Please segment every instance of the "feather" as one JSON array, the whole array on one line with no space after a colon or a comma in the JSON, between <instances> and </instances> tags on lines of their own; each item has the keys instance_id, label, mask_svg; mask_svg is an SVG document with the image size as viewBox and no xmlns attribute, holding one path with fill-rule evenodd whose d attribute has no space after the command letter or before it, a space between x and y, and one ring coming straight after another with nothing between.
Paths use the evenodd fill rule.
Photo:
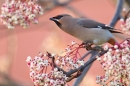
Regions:
<instances>
[{"instance_id":1,"label":"feather","mask_svg":"<svg viewBox=\"0 0 130 86\"><path fill-rule=\"evenodd\" d=\"M93 20L87 19L79 19L81 20L77 21L77 24L81 26L82 27L91 29L92 28L99 28L108 30L113 33L120 33L122 32L116 31L118 29L115 29L112 27L102 23L97 22Z\"/></svg>"}]
</instances>

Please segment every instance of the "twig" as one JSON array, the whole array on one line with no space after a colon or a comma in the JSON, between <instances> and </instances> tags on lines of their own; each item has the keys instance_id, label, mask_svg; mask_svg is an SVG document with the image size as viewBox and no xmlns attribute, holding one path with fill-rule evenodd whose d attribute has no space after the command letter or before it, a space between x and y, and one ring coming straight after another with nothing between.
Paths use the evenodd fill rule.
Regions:
<instances>
[{"instance_id":1,"label":"twig","mask_svg":"<svg viewBox=\"0 0 130 86\"><path fill-rule=\"evenodd\" d=\"M110 23L110 26L114 27L118 20L120 19L122 10L124 0L118 0L118 4L117 4L115 13Z\"/></svg>"},{"instance_id":2,"label":"twig","mask_svg":"<svg viewBox=\"0 0 130 86\"><path fill-rule=\"evenodd\" d=\"M79 60L82 60L94 51L90 50L90 51L83 55Z\"/></svg>"},{"instance_id":3,"label":"twig","mask_svg":"<svg viewBox=\"0 0 130 86\"><path fill-rule=\"evenodd\" d=\"M88 71L92 65L92 63L86 67L83 72L76 80L73 86L79 86L79 85ZM99 52L97 51L91 51L87 53L87 54L91 52L93 52L90 58L90 59L94 57L93 56L97 54Z\"/></svg>"},{"instance_id":4,"label":"twig","mask_svg":"<svg viewBox=\"0 0 130 86\"><path fill-rule=\"evenodd\" d=\"M80 74L79 74L75 76L73 76L73 78L71 77L70 81L74 78L79 76L82 74L83 70L87 67L97 59L95 55L94 57L91 58L93 59L91 59L84 64L84 66L80 66L78 69L74 69L70 71L66 74L66 76L70 76L72 74L78 72L76 71L80 71Z\"/></svg>"},{"instance_id":5,"label":"twig","mask_svg":"<svg viewBox=\"0 0 130 86\"><path fill-rule=\"evenodd\" d=\"M107 83L105 84L108 85L109 83L110 82L113 80L114 80L114 78L112 79Z\"/></svg>"},{"instance_id":6,"label":"twig","mask_svg":"<svg viewBox=\"0 0 130 86\"><path fill-rule=\"evenodd\" d=\"M75 78L79 77L82 73L86 67L90 66L90 64L92 64L97 58L96 57L97 55L94 55L98 53L99 56L100 54L100 53L104 52L102 51L99 53L99 51L98 51L96 52L92 55L91 59L87 61L84 65L79 67L80 68L75 69L71 69L71 70L67 72L65 71L61 68L59 68L55 63L55 59L54 55L53 58L50 54L50 53L47 52L49 57L52 59L52 65L53 65L57 68L59 69L58 70L63 72L67 77L69 77L67 81L69 82L70 81ZM75 73L77 72L77 74L76 75L72 75Z\"/></svg>"}]
</instances>

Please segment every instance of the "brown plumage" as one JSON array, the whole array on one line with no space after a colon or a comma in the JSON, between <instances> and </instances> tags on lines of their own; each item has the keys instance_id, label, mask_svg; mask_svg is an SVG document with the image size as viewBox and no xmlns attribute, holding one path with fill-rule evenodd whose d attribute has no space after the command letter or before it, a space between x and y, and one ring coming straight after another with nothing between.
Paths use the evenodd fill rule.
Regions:
<instances>
[{"instance_id":1,"label":"brown plumage","mask_svg":"<svg viewBox=\"0 0 130 86\"><path fill-rule=\"evenodd\" d=\"M99 45L107 42L113 45L117 42L116 41L114 37L111 33L121 33L117 31L114 28L109 26L102 23L100 23L96 21L89 19L78 18L74 18L71 16L67 14L61 14L63 15L58 15L54 17L50 18L50 20L54 21L60 29L61 29L67 33L83 41L92 41L95 45Z\"/></svg>"}]
</instances>

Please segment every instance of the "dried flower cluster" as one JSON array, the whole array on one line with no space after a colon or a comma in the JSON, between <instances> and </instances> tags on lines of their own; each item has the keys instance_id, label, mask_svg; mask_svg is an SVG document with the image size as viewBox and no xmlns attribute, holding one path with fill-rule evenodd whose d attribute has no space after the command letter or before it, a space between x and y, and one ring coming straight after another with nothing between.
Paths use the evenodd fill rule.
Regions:
<instances>
[{"instance_id":1,"label":"dried flower cluster","mask_svg":"<svg viewBox=\"0 0 130 86\"><path fill-rule=\"evenodd\" d=\"M41 15L43 14L43 10L41 6L39 6L36 2L36 0L28 0L27 2L23 2L20 0L6 0L4 4L2 5L1 9L1 13L0 15L2 23L7 26L8 29L14 29L15 24L16 25L19 25L25 28L27 28L31 22L35 23L36 25L38 22L38 21L36 17L39 13Z\"/></svg>"},{"instance_id":2,"label":"dried flower cluster","mask_svg":"<svg viewBox=\"0 0 130 86\"><path fill-rule=\"evenodd\" d=\"M74 42L73 41L71 46L70 44L69 47L63 52L61 53L67 53L63 56L59 56L54 54L51 54L47 52L47 54L41 54L40 52L39 56L37 56L33 59L29 56L28 56L26 61L27 61L29 69L30 69L30 77L34 83L35 85L36 86L60 86L65 85L63 86L68 86L66 80L70 77L67 77L63 70L65 70L62 68L65 67L66 67L70 69L78 68L80 64L81 65L84 65L84 61L79 60L78 55L79 54L78 50L83 47L82 46L77 44ZM74 47L77 45L78 45L78 47ZM62 69L62 70L59 70L59 68Z\"/></svg>"},{"instance_id":3,"label":"dried flower cluster","mask_svg":"<svg viewBox=\"0 0 130 86\"><path fill-rule=\"evenodd\" d=\"M103 70L104 68L105 74L104 76L97 76L96 80L98 84L103 85L101 86L105 86L109 84L111 86L130 86L130 39L128 39L124 41L118 45L116 45L112 48L109 48L108 52L105 55L104 53L104 57L101 63ZM108 46L103 47L106 49L108 49Z\"/></svg>"},{"instance_id":4,"label":"dried flower cluster","mask_svg":"<svg viewBox=\"0 0 130 86\"><path fill-rule=\"evenodd\" d=\"M64 75L62 71L58 71L58 69L56 68L52 68L51 71L47 71L47 67L51 65L49 60L42 58L44 57L38 56L37 56L33 59L29 56L26 61L27 61L30 71L30 77L34 83L35 86L61 86L62 84L66 84L66 80L67 78L65 74Z\"/></svg>"},{"instance_id":5,"label":"dried flower cluster","mask_svg":"<svg viewBox=\"0 0 130 86\"><path fill-rule=\"evenodd\" d=\"M79 60L79 56L80 58L81 56L79 52L79 49L83 48L83 46L78 44L73 41L72 44L73 45L68 45L68 48L65 49L65 51L61 52L66 54L63 56L58 56L57 59L56 64L59 65L60 68L66 67L67 70L72 69L78 68L80 64L81 65L84 65L84 61L83 60Z\"/></svg>"},{"instance_id":6,"label":"dried flower cluster","mask_svg":"<svg viewBox=\"0 0 130 86\"><path fill-rule=\"evenodd\" d=\"M127 12L124 8L123 10L124 14L125 14L124 19L120 19L121 23L121 30L127 34L128 35L130 35L130 11Z\"/></svg>"}]
</instances>

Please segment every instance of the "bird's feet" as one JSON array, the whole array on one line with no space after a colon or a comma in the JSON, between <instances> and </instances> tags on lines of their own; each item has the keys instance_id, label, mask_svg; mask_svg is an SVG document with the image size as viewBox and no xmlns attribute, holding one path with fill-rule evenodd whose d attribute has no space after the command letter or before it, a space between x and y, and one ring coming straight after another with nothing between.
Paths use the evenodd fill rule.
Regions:
<instances>
[{"instance_id":1,"label":"bird's feet","mask_svg":"<svg viewBox=\"0 0 130 86\"><path fill-rule=\"evenodd\" d=\"M92 48L93 42L88 40L89 41L86 41L82 43L86 49L87 50L94 50L99 51L103 51L103 48L100 46L93 46Z\"/></svg>"},{"instance_id":2,"label":"bird's feet","mask_svg":"<svg viewBox=\"0 0 130 86\"><path fill-rule=\"evenodd\" d=\"M92 48L93 42L88 40L88 41L83 42L82 44L86 46L83 46L87 49L85 50L92 50Z\"/></svg>"},{"instance_id":3,"label":"bird's feet","mask_svg":"<svg viewBox=\"0 0 130 86\"><path fill-rule=\"evenodd\" d=\"M92 41L86 41L82 43L86 49L87 50L92 50L99 51L99 56L98 54L99 57L105 54L108 50L105 50L101 47L103 46L96 46L92 47L93 43Z\"/></svg>"}]
</instances>

